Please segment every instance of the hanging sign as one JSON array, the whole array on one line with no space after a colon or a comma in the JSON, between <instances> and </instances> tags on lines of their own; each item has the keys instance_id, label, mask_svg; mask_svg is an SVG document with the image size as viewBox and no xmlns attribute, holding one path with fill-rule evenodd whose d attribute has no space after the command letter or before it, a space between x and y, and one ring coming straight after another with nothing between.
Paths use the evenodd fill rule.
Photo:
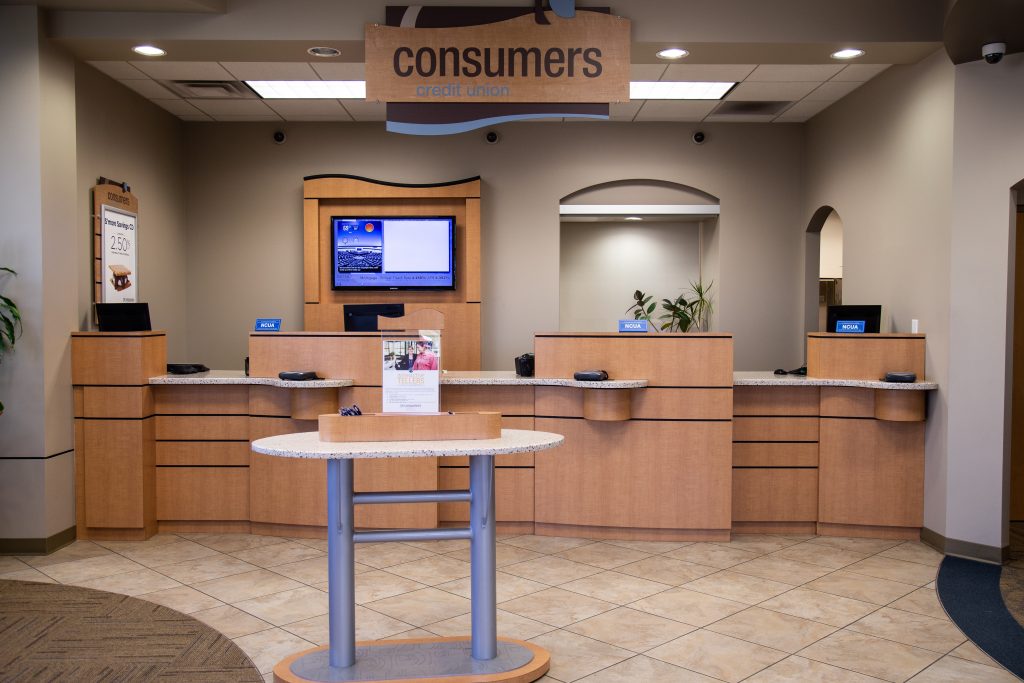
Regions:
<instances>
[{"instance_id":1,"label":"hanging sign","mask_svg":"<svg viewBox=\"0 0 1024 683\"><path fill-rule=\"evenodd\" d=\"M103 303L134 303L140 301L138 285L138 200L130 192L125 184L117 184L101 179L101 184L93 187L94 225L94 300Z\"/></svg>"},{"instance_id":2,"label":"hanging sign","mask_svg":"<svg viewBox=\"0 0 1024 683\"><path fill-rule=\"evenodd\" d=\"M384 335L383 342L382 412L387 413L436 413L439 409L439 399L441 344L440 332L436 330L420 330L418 334Z\"/></svg>"}]
</instances>

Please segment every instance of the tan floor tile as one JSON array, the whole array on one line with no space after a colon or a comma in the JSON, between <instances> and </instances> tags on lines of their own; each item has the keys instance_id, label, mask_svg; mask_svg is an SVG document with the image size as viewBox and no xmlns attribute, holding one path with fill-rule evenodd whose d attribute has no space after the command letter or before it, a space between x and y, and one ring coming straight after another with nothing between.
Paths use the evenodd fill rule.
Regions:
<instances>
[{"instance_id":1,"label":"tan floor tile","mask_svg":"<svg viewBox=\"0 0 1024 683\"><path fill-rule=\"evenodd\" d=\"M79 581L69 582L74 585L126 595L133 596L181 586L178 582L150 569L141 569L137 571Z\"/></svg>"},{"instance_id":2,"label":"tan floor tile","mask_svg":"<svg viewBox=\"0 0 1024 683\"><path fill-rule=\"evenodd\" d=\"M548 585L499 571L496 574L496 601L499 603L548 589ZM471 578L466 578L440 584L436 587L466 598L471 598Z\"/></svg>"},{"instance_id":3,"label":"tan floor tile","mask_svg":"<svg viewBox=\"0 0 1024 683\"><path fill-rule=\"evenodd\" d=\"M699 627L712 623L747 608L745 604L678 587L632 603L629 607L659 616Z\"/></svg>"},{"instance_id":4,"label":"tan floor tile","mask_svg":"<svg viewBox=\"0 0 1024 683\"><path fill-rule=\"evenodd\" d=\"M835 627L843 627L878 609L878 605L804 588L798 588L761 603L759 607L815 621Z\"/></svg>"},{"instance_id":5,"label":"tan floor tile","mask_svg":"<svg viewBox=\"0 0 1024 683\"><path fill-rule=\"evenodd\" d=\"M675 639L694 630L693 626L629 608L618 608L565 627L565 630L576 633L635 652L642 652Z\"/></svg>"},{"instance_id":6,"label":"tan floor tile","mask_svg":"<svg viewBox=\"0 0 1024 683\"><path fill-rule=\"evenodd\" d=\"M846 627L850 630L945 654L951 651L964 642L966 638L955 625L947 619L940 619L889 608L883 608Z\"/></svg>"},{"instance_id":7,"label":"tan floor tile","mask_svg":"<svg viewBox=\"0 0 1024 683\"><path fill-rule=\"evenodd\" d=\"M249 657L260 672L265 673L271 671L279 661L292 654L313 647L311 643L279 628L273 628L237 638L233 640Z\"/></svg>"},{"instance_id":8,"label":"tan floor tile","mask_svg":"<svg viewBox=\"0 0 1024 683\"><path fill-rule=\"evenodd\" d=\"M800 542L782 536L759 534L733 534L729 542L719 544L760 554L768 554L797 544Z\"/></svg>"},{"instance_id":9,"label":"tan floor tile","mask_svg":"<svg viewBox=\"0 0 1024 683\"><path fill-rule=\"evenodd\" d=\"M867 554L869 555L879 553L903 543L904 541L863 538L859 538L832 536L818 536L808 542L814 544L828 545L845 550Z\"/></svg>"},{"instance_id":10,"label":"tan floor tile","mask_svg":"<svg viewBox=\"0 0 1024 683\"><path fill-rule=\"evenodd\" d=\"M949 655L977 663L999 668L1003 668L984 652L974 643L969 640L964 643L952 651Z\"/></svg>"},{"instance_id":11,"label":"tan floor tile","mask_svg":"<svg viewBox=\"0 0 1024 683\"><path fill-rule=\"evenodd\" d=\"M756 604L792 589L792 585L784 584L779 582L726 570L686 583L684 588L747 604Z\"/></svg>"},{"instance_id":12,"label":"tan floor tile","mask_svg":"<svg viewBox=\"0 0 1024 683\"><path fill-rule=\"evenodd\" d=\"M470 600L435 588L426 588L421 590L387 598L366 604L370 609L412 625L420 627L470 612Z\"/></svg>"},{"instance_id":13,"label":"tan floor tile","mask_svg":"<svg viewBox=\"0 0 1024 683\"><path fill-rule=\"evenodd\" d=\"M522 548L505 544L496 544L496 567L501 567L538 558L543 556L543 554ZM447 556L456 559L467 562L470 562L470 553L469 549L447 553Z\"/></svg>"},{"instance_id":14,"label":"tan floor tile","mask_svg":"<svg viewBox=\"0 0 1024 683\"><path fill-rule=\"evenodd\" d=\"M574 562L558 557L542 557L536 559L505 566L502 570L508 573L542 583L554 586L598 573L602 570L591 565Z\"/></svg>"},{"instance_id":15,"label":"tan floor tile","mask_svg":"<svg viewBox=\"0 0 1024 683\"><path fill-rule=\"evenodd\" d=\"M846 571L917 586L922 586L936 579L936 567L894 559L874 556L848 566L843 570Z\"/></svg>"},{"instance_id":16,"label":"tan floor tile","mask_svg":"<svg viewBox=\"0 0 1024 683\"><path fill-rule=\"evenodd\" d=\"M92 542L120 553L120 551L155 547L156 546L180 542L183 538L182 536L170 533L158 533L145 540L137 541L105 540L94 540Z\"/></svg>"},{"instance_id":17,"label":"tan floor tile","mask_svg":"<svg viewBox=\"0 0 1024 683\"><path fill-rule=\"evenodd\" d=\"M670 585L677 586L719 571L717 568L707 566L661 556L654 556L643 560L620 566L615 571Z\"/></svg>"},{"instance_id":18,"label":"tan floor tile","mask_svg":"<svg viewBox=\"0 0 1024 683\"><path fill-rule=\"evenodd\" d=\"M180 586L136 596L141 599L160 604L185 614L191 614L198 611L219 607L223 604L218 600L187 586Z\"/></svg>"},{"instance_id":19,"label":"tan floor tile","mask_svg":"<svg viewBox=\"0 0 1024 683\"><path fill-rule=\"evenodd\" d=\"M880 605L885 605L915 590L915 586L840 570L805 585L804 588L830 593Z\"/></svg>"},{"instance_id":20,"label":"tan floor tile","mask_svg":"<svg viewBox=\"0 0 1024 683\"><path fill-rule=\"evenodd\" d=\"M571 549L557 554L558 557L599 567L603 569L610 569L647 558L650 554L635 550L614 545L599 542Z\"/></svg>"},{"instance_id":21,"label":"tan floor tile","mask_svg":"<svg viewBox=\"0 0 1024 683\"><path fill-rule=\"evenodd\" d=\"M327 582L328 578L326 555L320 555L306 559L275 566L271 570L288 578L310 585L314 585Z\"/></svg>"},{"instance_id":22,"label":"tan floor tile","mask_svg":"<svg viewBox=\"0 0 1024 683\"><path fill-rule=\"evenodd\" d=\"M183 583L190 585L206 581L256 570L257 567L228 555L218 554L212 556L170 565L164 565L159 568L160 572Z\"/></svg>"},{"instance_id":23,"label":"tan floor tile","mask_svg":"<svg viewBox=\"0 0 1024 683\"><path fill-rule=\"evenodd\" d=\"M573 633L560 630L556 630L531 639L531 641L557 655L552 656L549 674L558 680L570 683L633 656L632 652Z\"/></svg>"},{"instance_id":24,"label":"tan floor tile","mask_svg":"<svg viewBox=\"0 0 1024 683\"><path fill-rule=\"evenodd\" d=\"M736 548L732 548L714 543L695 543L665 554L666 557L693 563L724 569L756 558L760 554Z\"/></svg>"},{"instance_id":25,"label":"tan floor tile","mask_svg":"<svg viewBox=\"0 0 1024 683\"><path fill-rule=\"evenodd\" d=\"M611 603L557 588L550 589L501 603L500 608L559 628L613 609L615 605Z\"/></svg>"},{"instance_id":26,"label":"tan floor tile","mask_svg":"<svg viewBox=\"0 0 1024 683\"><path fill-rule=\"evenodd\" d=\"M48 555L22 556L21 561L30 566L37 568L78 560L109 555L112 551L101 545L87 540L77 540L72 543ZM6 561L20 561L13 557L0 558L0 562ZM6 571L0 563L0 573L5 573Z\"/></svg>"},{"instance_id":27,"label":"tan floor tile","mask_svg":"<svg viewBox=\"0 0 1024 683\"><path fill-rule=\"evenodd\" d=\"M752 607L705 627L708 630L786 652L793 653L834 632L836 628L813 621L756 607Z\"/></svg>"},{"instance_id":28,"label":"tan floor tile","mask_svg":"<svg viewBox=\"0 0 1024 683\"><path fill-rule=\"evenodd\" d=\"M294 542L289 541L284 543L262 546L232 553L234 557L259 567L270 568L303 560L321 557L326 557L323 553L311 547Z\"/></svg>"},{"instance_id":29,"label":"tan floor tile","mask_svg":"<svg viewBox=\"0 0 1024 683\"><path fill-rule=\"evenodd\" d=\"M326 538L291 538L281 540L289 540L315 549L327 554L328 550L328 542Z\"/></svg>"},{"instance_id":30,"label":"tan floor tile","mask_svg":"<svg viewBox=\"0 0 1024 683\"><path fill-rule=\"evenodd\" d=\"M363 604L424 588L424 584L381 570L372 570L372 571L357 575L355 582L355 595L357 604Z\"/></svg>"},{"instance_id":31,"label":"tan floor tile","mask_svg":"<svg viewBox=\"0 0 1024 683\"><path fill-rule=\"evenodd\" d=\"M30 566L16 557L10 556L0 556L0 576L9 573L19 571L24 571L30 568ZM29 560L33 558L25 558Z\"/></svg>"},{"instance_id":32,"label":"tan floor tile","mask_svg":"<svg viewBox=\"0 0 1024 683\"><path fill-rule=\"evenodd\" d=\"M437 635L421 628L415 628L388 637L388 639L400 640L414 639L433 638Z\"/></svg>"},{"instance_id":33,"label":"tan floor tile","mask_svg":"<svg viewBox=\"0 0 1024 683\"><path fill-rule=\"evenodd\" d=\"M439 554L447 554L459 551L469 551L471 542L467 539L453 539L451 540L429 541L415 541L405 542L406 545L422 549Z\"/></svg>"},{"instance_id":34,"label":"tan floor tile","mask_svg":"<svg viewBox=\"0 0 1024 683\"><path fill-rule=\"evenodd\" d=\"M223 553L233 553L253 548L287 542L286 538L273 536L242 534L187 534L186 537L195 542Z\"/></svg>"},{"instance_id":35,"label":"tan floor tile","mask_svg":"<svg viewBox=\"0 0 1024 683\"><path fill-rule=\"evenodd\" d=\"M357 546L355 556L356 562L379 569L397 565L435 556L432 552L400 543L381 543L369 545L361 544Z\"/></svg>"},{"instance_id":36,"label":"tan floor tile","mask_svg":"<svg viewBox=\"0 0 1024 683\"><path fill-rule=\"evenodd\" d=\"M786 653L777 650L708 631L703 630L693 632L649 651L647 655L700 673L732 683L736 683L786 657Z\"/></svg>"},{"instance_id":37,"label":"tan floor tile","mask_svg":"<svg viewBox=\"0 0 1024 683\"><path fill-rule=\"evenodd\" d=\"M512 538L508 538L501 541L502 543L544 554L553 554L596 542L590 539L571 538L547 536L523 535Z\"/></svg>"},{"instance_id":38,"label":"tan floor tile","mask_svg":"<svg viewBox=\"0 0 1024 683\"><path fill-rule=\"evenodd\" d=\"M75 583L117 574L141 570L143 566L124 557L113 554L40 567L40 571L49 576L60 583Z\"/></svg>"},{"instance_id":39,"label":"tan floor tile","mask_svg":"<svg viewBox=\"0 0 1024 683\"><path fill-rule=\"evenodd\" d=\"M544 633L554 630L554 627L498 608L496 615L497 631L498 636L523 640L528 640ZM471 634L471 614L466 614L425 626L426 630L439 636L448 637L467 635Z\"/></svg>"},{"instance_id":40,"label":"tan floor tile","mask_svg":"<svg viewBox=\"0 0 1024 683\"><path fill-rule=\"evenodd\" d=\"M884 557L918 563L937 568L945 556L924 543L909 541L879 553L879 557Z\"/></svg>"},{"instance_id":41,"label":"tan floor tile","mask_svg":"<svg viewBox=\"0 0 1024 683\"><path fill-rule=\"evenodd\" d=\"M234 603L254 598L299 588L302 584L264 569L258 569L253 571L194 584L193 587L226 603Z\"/></svg>"},{"instance_id":42,"label":"tan floor tile","mask_svg":"<svg viewBox=\"0 0 1024 683\"><path fill-rule=\"evenodd\" d=\"M925 615L939 619L947 620L948 617L940 602L934 589L921 588L891 603L889 607L901 610Z\"/></svg>"},{"instance_id":43,"label":"tan floor tile","mask_svg":"<svg viewBox=\"0 0 1024 683\"><path fill-rule=\"evenodd\" d=\"M328 613L328 597L326 593L307 586L237 602L233 606L274 625L279 626Z\"/></svg>"},{"instance_id":44,"label":"tan floor tile","mask_svg":"<svg viewBox=\"0 0 1024 683\"><path fill-rule=\"evenodd\" d=\"M943 658L913 678L913 683L1019 683L1020 679L1004 669L991 667L949 656Z\"/></svg>"},{"instance_id":45,"label":"tan floor tile","mask_svg":"<svg viewBox=\"0 0 1024 683\"><path fill-rule=\"evenodd\" d=\"M563 584L561 588L609 602L621 605L667 590L673 586L612 571L607 571Z\"/></svg>"},{"instance_id":46,"label":"tan floor tile","mask_svg":"<svg viewBox=\"0 0 1024 683\"><path fill-rule=\"evenodd\" d=\"M226 636L233 639L272 628L272 625L229 605L195 612L190 615L212 627Z\"/></svg>"},{"instance_id":47,"label":"tan floor tile","mask_svg":"<svg viewBox=\"0 0 1024 683\"><path fill-rule=\"evenodd\" d=\"M863 634L843 630L829 636L798 653L803 657L811 659L897 683L905 681L938 659L940 654Z\"/></svg>"},{"instance_id":48,"label":"tan floor tile","mask_svg":"<svg viewBox=\"0 0 1024 683\"><path fill-rule=\"evenodd\" d=\"M412 630L411 625L396 619L362 607L358 605L355 610L356 640L376 640L392 638ZM317 645L326 645L329 641L329 617L326 613L315 617L292 623L281 628ZM425 637L433 637L428 632Z\"/></svg>"},{"instance_id":49,"label":"tan floor tile","mask_svg":"<svg viewBox=\"0 0 1024 683\"><path fill-rule=\"evenodd\" d=\"M660 554L672 551L692 544L692 542L654 541L612 540L606 540L605 543L622 547L641 552L652 554Z\"/></svg>"},{"instance_id":50,"label":"tan floor tile","mask_svg":"<svg viewBox=\"0 0 1024 683\"><path fill-rule=\"evenodd\" d=\"M808 543L801 543L773 553L769 556L792 560L823 567L832 570L839 569L864 559L869 555L866 553L854 552L827 545Z\"/></svg>"},{"instance_id":51,"label":"tan floor tile","mask_svg":"<svg viewBox=\"0 0 1024 683\"><path fill-rule=\"evenodd\" d=\"M604 669L581 680L582 683L718 683L717 680L702 675L649 657L639 655Z\"/></svg>"},{"instance_id":52,"label":"tan floor tile","mask_svg":"<svg viewBox=\"0 0 1024 683\"><path fill-rule=\"evenodd\" d=\"M214 556L219 552L205 546L183 539L179 539L175 543L162 543L157 545L127 549L114 549L120 554L142 565L153 568L205 557Z\"/></svg>"},{"instance_id":53,"label":"tan floor tile","mask_svg":"<svg viewBox=\"0 0 1024 683\"><path fill-rule=\"evenodd\" d=\"M798 586L828 574L831 570L827 568L798 561L774 556L765 556L752 561L733 566L730 571L736 572L784 583L789 585Z\"/></svg>"},{"instance_id":54,"label":"tan floor tile","mask_svg":"<svg viewBox=\"0 0 1024 683\"><path fill-rule=\"evenodd\" d=\"M791 656L752 676L747 682L754 683L878 683L879 679L805 658L795 656Z\"/></svg>"},{"instance_id":55,"label":"tan floor tile","mask_svg":"<svg viewBox=\"0 0 1024 683\"><path fill-rule=\"evenodd\" d=\"M466 562L441 555L436 555L427 558L388 567L387 571L425 585L435 585L470 576L472 566Z\"/></svg>"},{"instance_id":56,"label":"tan floor tile","mask_svg":"<svg viewBox=\"0 0 1024 683\"><path fill-rule=\"evenodd\" d=\"M39 571L31 568L27 568L23 570L11 572L6 574L0 575L0 579L46 583L57 583L55 580Z\"/></svg>"}]
</instances>

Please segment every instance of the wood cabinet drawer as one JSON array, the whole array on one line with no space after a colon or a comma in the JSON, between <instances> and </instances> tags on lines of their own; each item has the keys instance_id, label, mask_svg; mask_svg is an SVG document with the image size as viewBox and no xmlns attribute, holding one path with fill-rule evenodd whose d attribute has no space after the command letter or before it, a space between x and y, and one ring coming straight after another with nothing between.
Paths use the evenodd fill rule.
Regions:
<instances>
[{"instance_id":1,"label":"wood cabinet drawer","mask_svg":"<svg viewBox=\"0 0 1024 683\"><path fill-rule=\"evenodd\" d=\"M733 467L817 467L819 462L818 443L757 442L733 443Z\"/></svg>"},{"instance_id":2,"label":"wood cabinet drawer","mask_svg":"<svg viewBox=\"0 0 1024 683\"><path fill-rule=\"evenodd\" d=\"M733 442L780 442L784 441L799 442L814 442L818 440L818 417L735 417L733 423Z\"/></svg>"},{"instance_id":3,"label":"wood cabinet drawer","mask_svg":"<svg viewBox=\"0 0 1024 683\"><path fill-rule=\"evenodd\" d=\"M249 469L245 467L156 467L156 508L158 520L249 520Z\"/></svg>"},{"instance_id":4,"label":"wood cabinet drawer","mask_svg":"<svg viewBox=\"0 0 1024 683\"><path fill-rule=\"evenodd\" d=\"M249 387L245 385L159 385L154 388L156 399L156 412L160 414L180 414L247 415L249 406Z\"/></svg>"},{"instance_id":5,"label":"wood cabinet drawer","mask_svg":"<svg viewBox=\"0 0 1024 683\"><path fill-rule=\"evenodd\" d=\"M170 441L156 443L156 466L178 466L195 465L210 466L214 465L227 466L248 466L250 459L250 444L246 442L171 441Z\"/></svg>"},{"instance_id":6,"label":"wood cabinet drawer","mask_svg":"<svg viewBox=\"0 0 1024 683\"><path fill-rule=\"evenodd\" d=\"M818 471L814 469L794 469L754 468L754 469L733 469L732 516L734 522L760 521L791 522L816 521L818 506Z\"/></svg>"},{"instance_id":7,"label":"wood cabinet drawer","mask_svg":"<svg viewBox=\"0 0 1024 683\"><path fill-rule=\"evenodd\" d=\"M500 522L511 521L534 521L534 470L527 468L496 468L495 473L495 490L496 520ZM438 472L439 489L450 489L463 490L469 488L469 468L443 468ZM439 522L469 522L469 503L443 503L438 506Z\"/></svg>"},{"instance_id":8,"label":"wood cabinet drawer","mask_svg":"<svg viewBox=\"0 0 1024 683\"><path fill-rule=\"evenodd\" d=\"M249 441L249 418L245 416L180 416L158 415L156 419L156 440L221 441L240 440Z\"/></svg>"},{"instance_id":9,"label":"wood cabinet drawer","mask_svg":"<svg viewBox=\"0 0 1024 683\"><path fill-rule=\"evenodd\" d=\"M819 398L819 387L766 386L736 386L733 395L733 414L737 416L765 416L769 415L790 416L818 416Z\"/></svg>"}]
</instances>

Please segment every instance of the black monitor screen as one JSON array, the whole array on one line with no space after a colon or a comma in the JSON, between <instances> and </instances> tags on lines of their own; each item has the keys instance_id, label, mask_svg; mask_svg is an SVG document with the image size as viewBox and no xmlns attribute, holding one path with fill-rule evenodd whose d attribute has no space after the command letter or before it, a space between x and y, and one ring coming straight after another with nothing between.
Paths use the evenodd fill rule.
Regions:
<instances>
[{"instance_id":1,"label":"black monitor screen","mask_svg":"<svg viewBox=\"0 0 1024 683\"><path fill-rule=\"evenodd\" d=\"M148 303L95 303L98 331L105 332L151 331L151 324Z\"/></svg>"},{"instance_id":2,"label":"black monitor screen","mask_svg":"<svg viewBox=\"0 0 1024 683\"><path fill-rule=\"evenodd\" d=\"M344 331L349 332L373 332L378 331L378 316L391 317L401 317L405 315L404 304L347 304L343 306L344 322Z\"/></svg>"},{"instance_id":3,"label":"black monitor screen","mask_svg":"<svg viewBox=\"0 0 1024 683\"><path fill-rule=\"evenodd\" d=\"M881 320L881 305L840 305L828 307L826 332L833 333L879 333Z\"/></svg>"}]
</instances>

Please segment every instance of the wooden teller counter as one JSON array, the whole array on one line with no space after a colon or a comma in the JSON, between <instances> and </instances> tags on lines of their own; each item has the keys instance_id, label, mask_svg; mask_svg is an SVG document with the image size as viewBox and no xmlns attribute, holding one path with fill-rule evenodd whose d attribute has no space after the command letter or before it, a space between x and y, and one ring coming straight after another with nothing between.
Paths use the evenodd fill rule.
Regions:
<instances>
[{"instance_id":1,"label":"wooden teller counter","mask_svg":"<svg viewBox=\"0 0 1024 683\"><path fill-rule=\"evenodd\" d=\"M552 333L535 335L536 377L522 379L509 372L448 372L442 376L441 409L455 411L499 411L504 426L563 433L564 447L536 454L497 456L496 513L502 532L645 540L728 540L732 532L819 534L916 539L922 527L925 395L937 385L924 382L924 335L808 335L808 377L733 371L733 338L725 333L628 335ZM324 536L326 523L325 462L277 458L252 453L249 442L269 435L317 430L316 417L356 403L365 413L381 410L381 336L376 333L307 332L250 334L250 373L220 371L184 376L166 375L166 335L158 332L72 334L78 538L143 540L158 531L243 532L296 536ZM469 464L457 458L405 458L355 462L356 491L466 489ZM356 525L369 528L422 528L466 524L469 503L366 505L357 509ZM322 381L284 382L277 373L298 368L316 370ZM911 370L920 380L912 385L879 382L887 370ZM607 369L611 380L599 383L576 382L574 370Z\"/></svg>"}]
</instances>

